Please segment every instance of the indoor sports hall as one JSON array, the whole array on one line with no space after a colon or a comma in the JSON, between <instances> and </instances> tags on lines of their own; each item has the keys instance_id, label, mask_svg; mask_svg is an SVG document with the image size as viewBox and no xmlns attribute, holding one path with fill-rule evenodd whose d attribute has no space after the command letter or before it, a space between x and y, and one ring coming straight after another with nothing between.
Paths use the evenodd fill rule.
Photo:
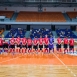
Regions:
<instances>
[{"instance_id":1,"label":"indoor sports hall","mask_svg":"<svg viewBox=\"0 0 77 77\"><path fill-rule=\"evenodd\" d=\"M77 77L77 0L0 0L0 77ZM25 39L25 43L24 41Z\"/></svg>"}]
</instances>

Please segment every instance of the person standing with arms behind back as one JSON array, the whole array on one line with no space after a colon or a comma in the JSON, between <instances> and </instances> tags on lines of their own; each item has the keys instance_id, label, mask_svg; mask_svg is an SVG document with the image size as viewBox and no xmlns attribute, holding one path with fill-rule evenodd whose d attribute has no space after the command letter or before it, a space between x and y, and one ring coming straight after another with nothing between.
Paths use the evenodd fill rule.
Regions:
<instances>
[{"instance_id":1,"label":"person standing with arms behind back","mask_svg":"<svg viewBox=\"0 0 77 77\"><path fill-rule=\"evenodd\" d=\"M54 37L53 39L52 35L50 35L49 42L49 53L50 53L52 49L54 53Z\"/></svg>"},{"instance_id":2,"label":"person standing with arms behind back","mask_svg":"<svg viewBox=\"0 0 77 77\"><path fill-rule=\"evenodd\" d=\"M28 45L27 53L30 53L28 54L32 53L32 39L29 37L27 40L27 47Z\"/></svg>"},{"instance_id":3,"label":"person standing with arms behind back","mask_svg":"<svg viewBox=\"0 0 77 77\"><path fill-rule=\"evenodd\" d=\"M37 53L38 47L38 42L37 37L34 37L33 41L33 45L34 51L35 52Z\"/></svg>"},{"instance_id":4,"label":"person standing with arms behind back","mask_svg":"<svg viewBox=\"0 0 77 77\"><path fill-rule=\"evenodd\" d=\"M60 52L62 52L61 46L62 40L59 36L57 39L57 48L58 52L62 53Z\"/></svg>"},{"instance_id":5,"label":"person standing with arms behind back","mask_svg":"<svg viewBox=\"0 0 77 77\"><path fill-rule=\"evenodd\" d=\"M64 55L66 52L65 53L66 49L68 54L68 38L66 36L64 39Z\"/></svg>"},{"instance_id":6,"label":"person standing with arms behind back","mask_svg":"<svg viewBox=\"0 0 77 77\"><path fill-rule=\"evenodd\" d=\"M17 53L20 53L21 44L21 40L20 36L18 36L15 41L17 45L17 50L16 48Z\"/></svg>"},{"instance_id":7,"label":"person standing with arms behind back","mask_svg":"<svg viewBox=\"0 0 77 77\"><path fill-rule=\"evenodd\" d=\"M25 36L21 39L22 45L21 53L24 54L26 53L27 47L27 40Z\"/></svg>"},{"instance_id":8,"label":"person standing with arms behind back","mask_svg":"<svg viewBox=\"0 0 77 77\"><path fill-rule=\"evenodd\" d=\"M74 39L72 37L69 41L69 51L71 51L72 50L74 54Z\"/></svg>"},{"instance_id":9,"label":"person standing with arms behind back","mask_svg":"<svg viewBox=\"0 0 77 77\"><path fill-rule=\"evenodd\" d=\"M42 53L43 49L43 39L41 35L39 39L38 38L39 42L39 48L40 50L38 51Z\"/></svg>"},{"instance_id":10,"label":"person standing with arms behind back","mask_svg":"<svg viewBox=\"0 0 77 77\"><path fill-rule=\"evenodd\" d=\"M49 39L47 35L45 35L44 42L44 52L47 52L48 54L49 50L49 46L48 48L49 43Z\"/></svg>"},{"instance_id":11,"label":"person standing with arms behind back","mask_svg":"<svg viewBox=\"0 0 77 77\"><path fill-rule=\"evenodd\" d=\"M14 53L15 51L15 39L13 35L12 38L10 40L10 52Z\"/></svg>"}]
</instances>

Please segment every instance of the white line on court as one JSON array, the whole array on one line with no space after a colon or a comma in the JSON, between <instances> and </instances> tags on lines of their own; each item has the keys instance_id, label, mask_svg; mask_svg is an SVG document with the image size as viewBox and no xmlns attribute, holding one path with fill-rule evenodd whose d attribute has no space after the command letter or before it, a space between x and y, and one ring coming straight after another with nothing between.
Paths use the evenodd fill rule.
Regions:
<instances>
[{"instance_id":1,"label":"white line on court","mask_svg":"<svg viewBox=\"0 0 77 77\"><path fill-rule=\"evenodd\" d=\"M0 62L0 64L5 62L13 60L23 56L22 54L21 56L10 59L3 61Z\"/></svg>"},{"instance_id":2,"label":"white line on court","mask_svg":"<svg viewBox=\"0 0 77 77\"><path fill-rule=\"evenodd\" d=\"M70 69L67 67L70 66L74 66L72 65L65 65L61 59L59 59L53 52L52 54L63 64L63 65L43 65L44 66L63 66L64 64L64 66L68 69L69 72L70 70L71 75L72 73L74 77L76 77L76 73L75 75L74 72ZM24 55L17 57L4 61L0 62L0 64L6 62L16 59L23 56ZM77 65L73 65L76 66L77 66ZM24 64L23 63L23 65L24 65ZM36 63L36 65L37 65L37 64Z\"/></svg>"},{"instance_id":3,"label":"white line on court","mask_svg":"<svg viewBox=\"0 0 77 77\"><path fill-rule=\"evenodd\" d=\"M45 65L41 65L41 66L62 66L65 65L67 69L67 66L77 66L77 65L66 65L63 63L63 65L53 65L53 64L51 65L51 64L49 64L47 65L46 63ZM19 58L19 57L22 57L24 55L3 61L0 62L0 64L6 62ZM33 65L39 65L39 64L33 64ZM25 65L25 64L21 64L21 65ZM31 65L31 64L28 64L28 65ZM55 55L57 57L57 56ZM62 62L61 62L62 63ZM26 64L27 65L27 64Z\"/></svg>"},{"instance_id":4,"label":"white line on court","mask_svg":"<svg viewBox=\"0 0 77 77\"><path fill-rule=\"evenodd\" d=\"M68 68L66 64L64 64L62 60L59 58L52 52L52 53L63 65L69 70L71 74L73 74L74 77L76 77L76 73L75 75L74 72L70 69Z\"/></svg>"},{"instance_id":5,"label":"white line on court","mask_svg":"<svg viewBox=\"0 0 77 77\"><path fill-rule=\"evenodd\" d=\"M10 59L3 61L0 62L0 64L5 62L10 61L16 59L20 57L22 57L23 56L19 56L19 57L17 57Z\"/></svg>"}]
</instances>

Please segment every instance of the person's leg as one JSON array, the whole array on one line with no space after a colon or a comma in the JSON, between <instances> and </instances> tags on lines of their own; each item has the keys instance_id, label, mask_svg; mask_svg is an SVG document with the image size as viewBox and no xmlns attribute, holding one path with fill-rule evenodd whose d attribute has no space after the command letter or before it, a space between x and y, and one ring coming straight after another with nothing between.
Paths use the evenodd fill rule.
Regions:
<instances>
[{"instance_id":1,"label":"person's leg","mask_svg":"<svg viewBox=\"0 0 77 77\"><path fill-rule=\"evenodd\" d=\"M73 54L74 52L74 46L72 46Z\"/></svg>"},{"instance_id":2,"label":"person's leg","mask_svg":"<svg viewBox=\"0 0 77 77\"><path fill-rule=\"evenodd\" d=\"M57 53L59 53L59 45L58 43L56 47Z\"/></svg>"},{"instance_id":3,"label":"person's leg","mask_svg":"<svg viewBox=\"0 0 77 77\"><path fill-rule=\"evenodd\" d=\"M60 54L62 51L61 44L60 43L59 48Z\"/></svg>"}]
</instances>

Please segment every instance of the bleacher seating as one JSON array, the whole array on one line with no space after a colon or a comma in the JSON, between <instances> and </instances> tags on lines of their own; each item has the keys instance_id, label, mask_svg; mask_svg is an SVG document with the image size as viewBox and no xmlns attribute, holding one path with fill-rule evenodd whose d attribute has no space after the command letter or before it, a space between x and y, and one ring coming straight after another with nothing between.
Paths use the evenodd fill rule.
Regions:
<instances>
[{"instance_id":1,"label":"bleacher seating","mask_svg":"<svg viewBox=\"0 0 77 77\"><path fill-rule=\"evenodd\" d=\"M53 36L52 30L50 29L40 28L42 29L31 29L30 32L30 36L32 40L34 37L40 38L40 34L44 39L45 35L48 35L48 39L49 38L51 34ZM26 32L26 30L24 29L19 28L17 29L11 29L7 34L5 37L6 38L11 38L13 35L16 39L18 35L19 36L22 38L25 36ZM74 37L72 38L77 38L77 34L76 36L70 29L57 29L56 32L57 36L61 36L59 37L64 38L66 36L69 38ZM54 34L54 36L55 36L55 35Z\"/></svg>"},{"instance_id":2,"label":"bleacher seating","mask_svg":"<svg viewBox=\"0 0 77 77\"><path fill-rule=\"evenodd\" d=\"M22 38L24 37L26 32L25 29L17 28L19 29L11 29L5 37L6 38L11 38L13 35L16 39L18 35L19 36Z\"/></svg>"},{"instance_id":3,"label":"bleacher seating","mask_svg":"<svg viewBox=\"0 0 77 77\"><path fill-rule=\"evenodd\" d=\"M26 12L22 11L20 12L19 12L18 16L16 20L16 21L21 22L66 22L66 20L61 12L40 12L42 13L36 12Z\"/></svg>"},{"instance_id":4,"label":"bleacher seating","mask_svg":"<svg viewBox=\"0 0 77 77\"><path fill-rule=\"evenodd\" d=\"M48 35L49 38L51 34L52 35L53 35L51 29L47 29L41 28L43 29L31 29L31 33L30 36L33 40L34 37L40 38L40 36L41 34L44 39L45 35Z\"/></svg>"},{"instance_id":5,"label":"bleacher seating","mask_svg":"<svg viewBox=\"0 0 77 77\"><path fill-rule=\"evenodd\" d=\"M15 11L0 11L0 16L6 16L6 18L11 18L14 12Z\"/></svg>"},{"instance_id":6,"label":"bleacher seating","mask_svg":"<svg viewBox=\"0 0 77 77\"><path fill-rule=\"evenodd\" d=\"M57 35L61 37L62 38L64 38L66 36L69 38L74 37L72 38L77 38L77 36L69 29L57 29L56 31Z\"/></svg>"},{"instance_id":7,"label":"bleacher seating","mask_svg":"<svg viewBox=\"0 0 77 77\"><path fill-rule=\"evenodd\" d=\"M77 17L77 12L66 12L70 18L70 19L75 18Z\"/></svg>"}]
</instances>

